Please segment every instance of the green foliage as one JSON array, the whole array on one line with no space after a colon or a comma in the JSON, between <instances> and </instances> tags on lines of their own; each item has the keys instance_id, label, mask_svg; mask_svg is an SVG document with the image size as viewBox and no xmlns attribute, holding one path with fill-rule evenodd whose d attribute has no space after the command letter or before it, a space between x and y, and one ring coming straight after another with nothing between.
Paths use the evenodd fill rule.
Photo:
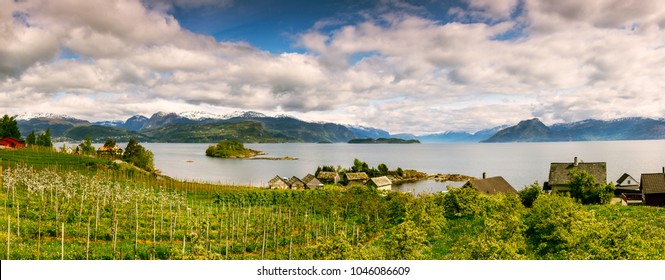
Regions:
<instances>
[{"instance_id":1,"label":"green foliage","mask_svg":"<svg viewBox=\"0 0 665 280\"><path fill-rule=\"evenodd\" d=\"M36 136L34 131L30 131L32 132L26 137L26 144L30 146L36 144Z\"/></svg>"},{"instance_id":2,"label":"green foliage","mask_svg":"<svg viewBox=\"0 0 665 280\"><path fill-rule=\"evenodd\" d=\"M460 188L448 187L448 192L443 198L443 205L446 218L451 219L466 217L478 216L484 211L483 206L483 199L480 193L474 189L470 188Z\"/></svg>"},{"instance_id":3,"label":"green foliage","mask_svg":"<svg viewBox=\"0 0 665 280\"><path fill-rule=\"evenodd\" d=\"M117 145L115 140L112 138L107 138L103 146L106 147L111 148L116 146Z\"/></svg>"},{"instance_id":4,"label":"green foliage","mask_svg":"<svg viewBox=\"0 0 665 280\"><path fill-rule=\"evenodd\" d=\"M50 128L47 128L45 132L46 133L41 134L41 132L37 137L35 144L36 146L47 147L53 147L53 144L51 139L51 135Z\"/></svg>"},{"instance_id":5,"label":"green foliage","mask_svg":"<svg viewBox=\"0 0 665 280\"><path fill-rule=\"evenodd\" d=\"M95 153L95 149L93 145L92 147L92 142L90 137L91 136L87 135L82 143L80 143L78 147L79 147L80 152L85 155L94 155Z\"/></svg>"},{"instance_id":6,"label":"green foliage","mask_svg":"<svg viewBox=\"0 0 665 280\"><path fill-rule=\"evenodd\" d=\"M413 260L422 259L426 256L428 249L426 235L425 231L421 230L412 220L407 220L387 232L383 239L382 245L386 259L397 260Z\"/></svg>"},{"instance_id":7,"label":"green foliage","mask_svg":"<svg viewBox=\"0 0 665 280\"><path fill-rule=\"evenodd\" d=\"M575 249L583 239L586 225L593 222L593 216L589 213L582 210L582 206L569 197L550 195L541 195L534 202L530 212L525 215L525 224L528 228L526 232L528 237L531 248L536 254L546 259L564 259L569 257L569 252Z\"/></svg>"},{"instance_id":8,"label":"green foliage","mask_svg":"<svg viewBox=\"0 0 665 280\"><path fill-rule=\"evenodd\" d=\"M9 116L5 114L0 121L0 138L7 137L11 137L16 139L20 139L21 135L19 130L17 121L12 117Z\"/></svg>"},{"instance_id":9,"label":"green foliage","mask_svg":"<svg viewBox=\"0 0 665 280\"><path fill-rule=\"evenodd\" d=\"M529 186L527 186L523 189L517 192L522 203L525 207L531 207L534 201L543 193L542 189L538 183L539 182L535 182Z\"/></svg>"},{"instance_id":10,"label":"green foliage","mask_svg":"<svg viewBox=\"0 0 665 280\"><path fill-rule=\"evenodd\" d=\"M573 178L568 182L570 189L571 198L572 197L584 204L607 204L611 201L615 187L612 183L608 184L604 184L596 182L596 179L585 171L579 171L573 170L569 172Z\"/></svg>"},{"instance_id":11,"label":"green foliage","mask_svg":"<svg viewBox=\"0 0 665 280\"><path fill-rule=\"evenodd\" d=\"M153 161L154 157L153 153L141 146L135 138L130 138L122 156L123 160L136 166L147 171L154 171L154 165Z\"/></svg>"}]
</instances>

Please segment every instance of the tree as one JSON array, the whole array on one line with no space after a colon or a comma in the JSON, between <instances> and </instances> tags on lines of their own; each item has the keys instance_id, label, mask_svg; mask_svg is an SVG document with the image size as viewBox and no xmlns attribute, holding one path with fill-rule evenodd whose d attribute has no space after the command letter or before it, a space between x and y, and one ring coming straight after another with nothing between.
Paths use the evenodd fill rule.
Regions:
<instances>
[{"instance_id":1,"label":"tree","mask_svg":"<svg viewBox=\"0 0 665 280\"><path fill-rule=\"evenodd\" d=\"M533 203L538 197L540 195L543 193L542 189L538 183L539 182L534 182L534 184L527 186L523 189L519 191L518 190L518 194L522 203L525 207L531 207Z\"/></svg>"},{"instance_id":2,"label":"tree","mask_svg":"<svg viewBox=\"0 0 665 280\"><path fill-rule=\"evenodd\" d=\"M382 175L387 175L388 173L388 167L383 163L382 163L378 165L377 168L381 176Z\"/></svg>"},{"instance_id":3,"label":"tree","mask_svg":"<svg viewBox=\"0 0 665 280\"><path fill-rule=\"evenodd\" d=\"M37 137L35 144L38 146L47 147L53 147L53 144L51 138L50 128L49 126L44 134L40 133Z\"/></svg>"},{"instance_id":4,"label":"tree","mask_svg":"<svg viewBox=\"0 0 665 280\"><path fill-rule=\"evenodd\" d=\"M34 130L26 137L26 141L27 145L35 145L36 143L36 136Z\"/></svg>"},{"instance_id":5,"label":"tree","mask_svg":"<svg viewBox=\"0 0 665 280\"><path fill-rule=\"evenodd\" d=\"M598 183L595 178L585 171L576 171L574 170L569 173L573 177L568 183L570 190L571 196L583 204L607 204L611 201L615 187L613 183L607 184Z\"/></svg>"},{"instance_id":6,"label":"tree","mask_svg":"<svg viewBox=\"0 0 665 280\"><path fill-rule=\"evenodd\" d=\"M88 135L86 135L85 140L81 143L79 144L78 148L80 148L80 152L85 155L91 155L95 153L95 149L91 142L92 142L90 136Z\"/></svg>"},{"instance_id":7,"label":"tree","mask_svg":"<svg viewBox=\"0 0 665 280\"><path fill-rule=\"evenodd\" d=\"M107 138L103 146L106 147L114 147L116 146L116 142L115 140L111 138Z\"/></svg>"},{"instance_id":8,"label":"tree","mask_svg":"<svg viewBox=\"0 0 665 280\"><path fill-rule=\"evenodd\" d=\"M0 121L0 138L7 137L11 137L16 139L20 139L21 136L20 133L17 122L14 118L9 116L5 114Z\"/></svg>"},{"instance_id":9,"label":"tree","mask_svg":"<svg viewBox=\"0 0 665 280\"><path fill-rule=\"evenodd\" d=\"M133 164L138 167L148 171L153 171L154 167L153 161L154 157L153 153L140 145L136 139L131 137L122 156L122 159L127 162Z\"/></svg>"}]
</instances>

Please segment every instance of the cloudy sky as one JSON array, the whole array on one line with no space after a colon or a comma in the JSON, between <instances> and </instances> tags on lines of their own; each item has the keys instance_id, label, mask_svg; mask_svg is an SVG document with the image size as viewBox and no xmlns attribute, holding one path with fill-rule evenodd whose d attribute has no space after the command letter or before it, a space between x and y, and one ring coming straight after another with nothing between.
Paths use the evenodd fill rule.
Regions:
<instances>
[{"instance_id":1,"label":"cloudy sky","mask_svg":"<svg viewBox=\"0 0 665 280\"><path fill-rule=\"evenodd\" d=\"M609 119L635 116L665 118L665 2L658 0L461 0L457 1L415 0L356 1L262 0L82 0L0 0L0 112L11 114L49 112L91 120L117 120L140 114L148 116L158 111L172 112L203 111L219 114L248 109L269 114L288 114L308 121L324 121L380 127L394 133L428 133L452 130L473 131L536 117L548 124L583 120L588 118Z\"/></svg>"}]
</instances>

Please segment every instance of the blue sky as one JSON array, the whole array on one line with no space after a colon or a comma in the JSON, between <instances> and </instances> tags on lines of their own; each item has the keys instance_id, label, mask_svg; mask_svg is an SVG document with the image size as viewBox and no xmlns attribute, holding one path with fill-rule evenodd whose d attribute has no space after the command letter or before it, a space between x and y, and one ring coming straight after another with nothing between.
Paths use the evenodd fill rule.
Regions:
<instances>
[{"instance_id":1,"label":"blue sky","mask_svg":"<svg viewBox=\"0 0 665 280\"><path fill-rule=\"evenodd\" d=\"M665 118L665 100L665 3L657 0L460 0L456 1L416 0L342 1L186 0L34 0L24 1L0 0L0 101L0 110L9 114L36 113L57 113L90 120L123 120L137 114L149 116L157 111L171 112L202 111L218 114L251 110L271 115L286 114L310 121L324 121L376 127L395 133L421 134L448 131L474 131L536 117L548 124L583 120L634 117Z\"/></svg>"}]
</instances>

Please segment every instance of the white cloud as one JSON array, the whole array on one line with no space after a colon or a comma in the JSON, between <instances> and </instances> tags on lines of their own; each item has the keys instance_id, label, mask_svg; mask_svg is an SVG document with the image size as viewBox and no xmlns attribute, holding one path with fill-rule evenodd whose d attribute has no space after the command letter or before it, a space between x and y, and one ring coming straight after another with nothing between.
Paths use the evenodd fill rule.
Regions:
<instances>
[{"instance_id":1,"label":"white cloud","mask_svg":"<svg viewBox=\"0 0 665 280\"><path fill-rule=\"evenodd\" d=\"M148 1L148 8L138 1L37 1L19 2L0 0L3 8L0 14L0 101L9 97L20 102L0 103L0 109L10 113L40 110L94 119L122 119L137 113L146 114L158 111L208 110L220 113L236 110L259 110L268 113L288 113L304 119L371 125L395 132L427 133L448 130L477 130L537 116L547 123L594 118L609 118L633 116L664 117L665 55L665 5L656 1L524 1L523 9L517 10L518 0L494 1L468 0L468 10L452 9L451 13L464 13L465 21L446 23L422 16L422 9L411 7L401 13L389 8L401 5L399 1L381 2L378 14L363 13L363 21L324 32L320 23L299 36L296 45L306 49L306 53L270 54L246 43L217 42L214 38L185 30L168 11L182 3L178 1ZM207 7L209 1L197 1L195 7ZM101 109L93 104L107 104Z\"/></svg>"}]
</instances>

